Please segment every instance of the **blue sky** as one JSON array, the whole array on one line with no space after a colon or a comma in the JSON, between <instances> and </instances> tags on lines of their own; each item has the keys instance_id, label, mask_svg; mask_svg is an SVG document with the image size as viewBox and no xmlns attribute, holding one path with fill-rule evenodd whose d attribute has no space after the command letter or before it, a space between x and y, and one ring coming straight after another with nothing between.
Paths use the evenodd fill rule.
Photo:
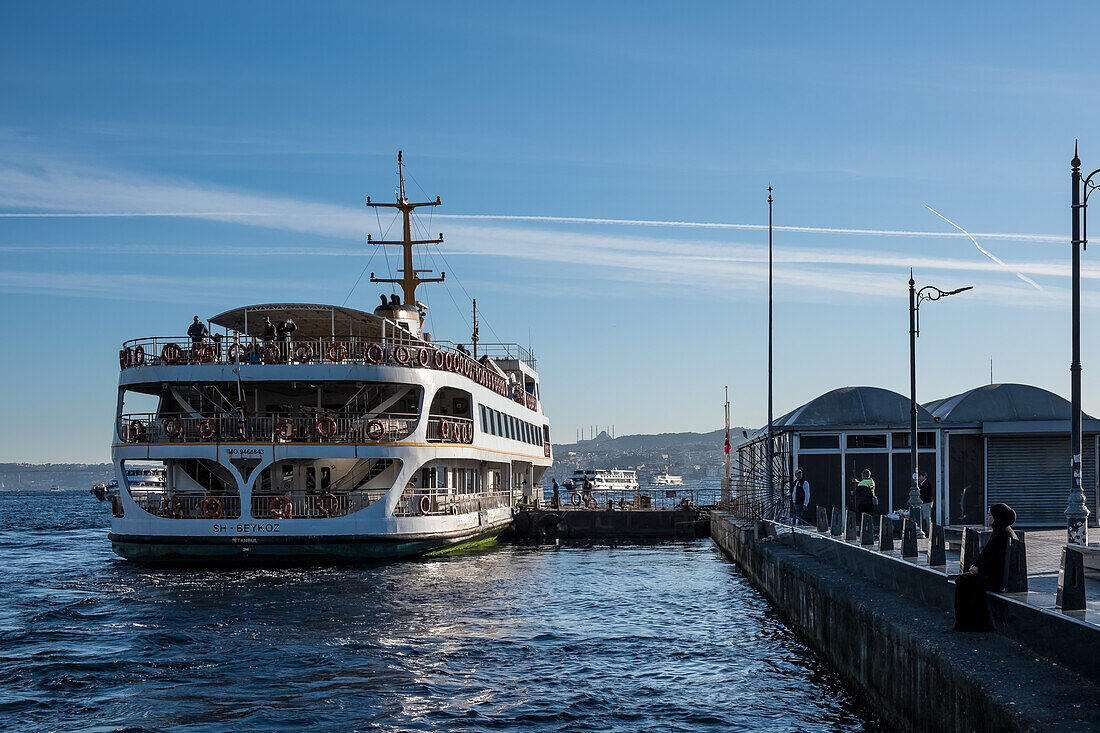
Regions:
<instances>
[{"instance_id":1,"label":"blue sky","mask_svg":"<svg viewBox=\"0 0 1100 733\"><path fill-rule=\"evenodd\" d=\"M193 314L208 316L243 303L301 300L373 307L377 286L352 287L371 254L364 237L379 228L362 199L392 197L396 149L404 149L416 195L443 196L429 229L445 232L448 285L422 288L437 337L467 340L468 295L478 298L485 337L533 344L556 440L571 440L580 426L615 424L618 433L715 429L721 423L723 386L729 384L736 423L758 426L766 417L766 188L774 185L776 238L776 414L837 386L868 384L908 391L907 280L912 265L919 283L974 291L924 307L918 360L922 401L988 383L991 357L996 380L1035 384L1069 396L1068 163L1077 137L1086 171L1100 166L1100 85L1085 32L1100 20L1095 4L677 3L431 4L289 3L41 3L0 5L0 213L38 216L0 216L0 299L8 346L1 361L0 461L106 460L123 339L182 332ZM1099 363L1100 263L1085 253L1084 405L1100 414L1100 388L1090 376ZM926 206L963 226L1006 266L994 262ZM142 216L45 216L41 214L146 214ZM386 270L380 253L369 269Z\"/></svg>"}]
</instances>

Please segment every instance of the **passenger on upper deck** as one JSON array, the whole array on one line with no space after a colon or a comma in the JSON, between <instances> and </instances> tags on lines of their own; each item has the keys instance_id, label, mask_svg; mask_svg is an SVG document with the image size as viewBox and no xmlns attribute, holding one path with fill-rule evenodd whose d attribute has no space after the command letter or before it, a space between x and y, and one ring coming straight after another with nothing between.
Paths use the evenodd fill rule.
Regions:
<instances>
[{"instance_id":1,"label":"passenger on upper deck","mask_svg":"<svg viewBox=\"0 0 1100 733\"><path fill-rule=\"evenodd\" d=\"M270 345L274 340L276 336L276 330L269 317L265 315L263 329L261 333L261 338L265 346Z\"/></svg>"},{"instance_id":2,"label":"passenger on upper deck","mask_svg":"<svg viewBox=\"0 0 1100 733\"><path fill-rule=\"evenodd\" d=\"M292 319L287 319L280 322L276 327L276 331L277 337L280 342L289 342L290 334L296 330L296 325Z\"/></svg>"},{"instance_id":3,"label":"passenger on upper deck","mask_svg":"<svg viewBox=\"0 0 1100 733\"><path fill-rule=\"evenodd\" d=\"M200 320L199 315L193 316L193 323L188 327L187 334L192 340L192 344L193 348L198 346L209 334L207 327Z\"/></svg>"}]
</instances>

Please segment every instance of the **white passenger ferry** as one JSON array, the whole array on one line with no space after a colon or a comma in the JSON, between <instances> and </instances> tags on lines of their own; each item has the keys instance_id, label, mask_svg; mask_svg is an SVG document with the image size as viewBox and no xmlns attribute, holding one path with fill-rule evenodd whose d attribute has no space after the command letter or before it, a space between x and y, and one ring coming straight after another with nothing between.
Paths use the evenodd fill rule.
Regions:
<instances>
[{"instance_id":1,"label":"white passenger ferry","mask_svg":"<svg viewBox=\"0 0 1100 733\"><path fill-rule=\"evenodd\" d=\"M537 484L552 460L549 423L543 412L535 359L517 344L479 344L475 327L471 351L429 338L422 330L426 308L416 299L418 285L445 278L423 278L413 263L413 246L443 241L412 239L413 210L441 202L410 203L406 197L400 153L396 203L366 203L396 209L404 219L400 241L373 241L380 246L397 245L403 249L402 277L370 281L399 284L402 291L369 312L341 306L295 303L248 305L213 316L209 321L223 338L157 337L123 343L112 455L119 488L112 500L110 542L121 557L148 563L181 563L197 561L347 561L383 559L450 550L495 537L510 521L515 499L539 503ZM295 323L295 331L272 338L272 324Z\"/></svg>"},{"instance_id":2,"label":"white passenger ferry","mask_svg":"<svg viewBox=\"0 0 1100 733\"><path fill-rule=\"evenodd\" d=\"M683 477L680 475L672 475L666 472L654 477L653 481L651 485L656 486L684 486Z\"/></svg>"},{"instance_id":3,"label":"white passenger ferry","mask_svg":"<svg viewBox=\"0 0 1100 733\"><path fill-rule=\"evenodd\" d=\"M576 491L582 488L586 476L591 483L594 490L638 490L639 486L636 475L636 471L632 470L606 469L577 469L567 480L569 485Z\"/></svg>"}]
</instances>

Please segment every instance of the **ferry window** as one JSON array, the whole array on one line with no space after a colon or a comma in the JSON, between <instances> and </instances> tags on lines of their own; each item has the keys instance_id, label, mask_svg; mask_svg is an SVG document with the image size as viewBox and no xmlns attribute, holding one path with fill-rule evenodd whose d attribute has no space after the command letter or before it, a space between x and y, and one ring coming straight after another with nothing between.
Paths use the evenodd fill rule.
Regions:
<instances>
[{"instance_id":1,"label":"ferry window","mask_svg":"<svg viewBox=\"0 0 1100 733\"><path fill-rule=\"evenodd\" d=\"M321 467L321 490L327 492L331 486L331 467Z\"/></svg>"},{"instance_id":2,"label":"ferry window","mask_svg":"<svg viewBox=\"0 0 1100 733\"><path fill-rule=\"evenodd\" d=\"M497 436L501 435L500 417L500 413L494 409L491 414L492 420L492 434Z\"/></svg>"},{"instance_id":3,"label":"ferry window","mask_svg":"<svg viewBox=\"0 0 1100 733\"><path fill-rule=\"evenodd\" d=\"M288 491L292 489L294 480L294 466L290 464L284 464L282 468L282 490Z\"/></svg>"},{"instance_id":4,"label":"ferry window","mask_svg":"<svg viewBox=\"0 0 1100 733\"><path fill-rule=\"evenodd\" d=\"M847 436L847 446L849 449L862 448L880 448L884 449L887 447L885 434L856 434Z\"/></svg>"},{"instance_id":5,"label":"ferry window","mask_svg":"<svg viewBox=\"0 0 1100 733\"><path fill-rule=\"evenodd\" d=\"M509 435L508 437L514 440L516 439L516 431L515 418L510 416L508 418L508 427Z\"/></svg>"},{"instance_id":6,"label":"ferry window","mask_svg":"<svg viewBox=\"0 0 1100 733\"><path fill-rule=\"evenodd\" d=\"M305 474L306 490L309 492L315 491L316 487L316 473L314 467L311 466L306 468Z\"/></svg>"},{"instance_id":7,"label":"ferry window","mask_svg":"<svg viewBox=\"0 0 1100 733\"><path fill-rule=\"evenodd\" d=\"M486 432L486 409L484 405L479 405L480 421L481 428L482 432Z\"/></svg>"},{"instance_id":8,"label":"ferry window","mask_svg":"<svg viewBox=\"0 0 1100 733\"><path fill-rule=\"evenodd\" d=\"M550 442L550 433L548 425L543 425L543 443L545 444Z\"/></svg>"},{"instance_id":9,"label":"ferry window","mask_svg":"<svg viewBox=\"0 0 1100 733\"><path fill-rule=\"evenodd\" d=\"M466 470L466 488L467 492L472 493L476 492L477 488L475 481L475 472L471 469Z\"/></svg>"},{"instance_id":10,"label":"ferry window","mask_svg":"<svg viewBox=\"0 0 1100 733\"><path fill-rule=\"evenodd\" d=\"M799 436L799 441L800 449L806 450L815 449L839 449L839 435L808 435L804 434Z\"/></svg>"},{"instance_id":11,"label":"ferry window","mask_svg":"<svg viewBox=\"0 0 1100 733\"><path fill-rule=\"evenodd\" d=\"M422 475L421 486L424 488L437 488L436 483L437 478L436 467L426 467L422 469Z\"/></svg>"},{"instance_id":12,"label":"ferry window","mask_svg":"<svg viewBox=\"0 0 1100 733\"><path fill-rule=\"evenodd\" d=\"M271 474L270 469L265 469L261 472L260 483L260 492L269 492L271 489Z\"/></svg>"}]
</instances>

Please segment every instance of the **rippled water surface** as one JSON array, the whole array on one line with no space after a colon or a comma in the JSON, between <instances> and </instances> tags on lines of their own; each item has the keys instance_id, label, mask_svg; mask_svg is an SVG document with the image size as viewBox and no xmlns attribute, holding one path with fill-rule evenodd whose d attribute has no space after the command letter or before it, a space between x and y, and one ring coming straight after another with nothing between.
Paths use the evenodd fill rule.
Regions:
<instances>
[{"instance_id":1,"label":"rippled water surface","mask_svg":"<svg viewBox=\"0 0 1100 733\"><path fill-rule=\"evenodd\" d=\"M144 569L116 558L106 542L107 508L83 492L0 492L0 728L7 730L464 730L706 731L713 730L880 730L871 712L775 613L709 540L641 545L501 546L472 555L357 568L164 571Z\"/></svg>"}]
</instances>

